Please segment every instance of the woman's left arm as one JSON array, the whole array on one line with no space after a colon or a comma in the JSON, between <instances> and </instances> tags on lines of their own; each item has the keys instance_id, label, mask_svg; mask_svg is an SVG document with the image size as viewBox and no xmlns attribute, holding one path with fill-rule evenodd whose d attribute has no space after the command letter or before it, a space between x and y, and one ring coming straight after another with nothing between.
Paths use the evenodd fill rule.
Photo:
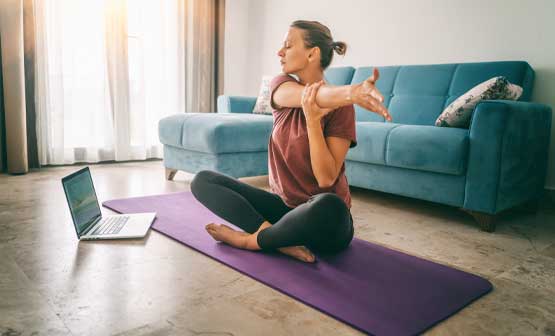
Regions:
<instances>
[{"instance_id":1,"label":"woman's left arm","mask_svg":"<svg viewBox=\"0 0 555 336\"><path fill-rule=\"evenodd\" d=\"M327 113L331 112L331 109L322 109L316 103L316 93L323 82L319 82L306 86L301 101L306 120L309 142L311 166L316 179L320 188L328 188L334 184L338 176L350 145L350 140L338 137L330 137L324 138L323 130L321 124L321 120Z\"/></svg>"}]
</instances>

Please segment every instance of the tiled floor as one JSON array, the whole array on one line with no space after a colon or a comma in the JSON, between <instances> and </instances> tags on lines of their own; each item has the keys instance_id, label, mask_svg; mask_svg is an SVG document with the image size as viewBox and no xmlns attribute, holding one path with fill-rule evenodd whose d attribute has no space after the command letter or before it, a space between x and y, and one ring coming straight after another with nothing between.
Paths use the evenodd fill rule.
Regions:
<instances>
[{"instance_id":1,"label":"tiled floor","mask_svg":"<svg viewBox=\"0 0 555 336\"><path fill-rule=\"evenodd\" d=\"M274 290L156 232L151 232L143 241L77 242L60 181L62 177L81 167L48 168L22 176L0 175L0 335L70 334L111 335L360 335L358 331L312 308ZM428 335L555 335L555 211L545 206L536 215L514 212L503 215L494 234L482 232L469 216L451 207L356 188L352 189L356 237L483 276L493 283L494 291L429 331ZM192 175L179 172L172 183L164 180L164 170L159 160L139 163L92 165L91 169L100 200L188 190ZM267 189L267 176L241 179L248 183Z\"/></svg>"}]
</instances>

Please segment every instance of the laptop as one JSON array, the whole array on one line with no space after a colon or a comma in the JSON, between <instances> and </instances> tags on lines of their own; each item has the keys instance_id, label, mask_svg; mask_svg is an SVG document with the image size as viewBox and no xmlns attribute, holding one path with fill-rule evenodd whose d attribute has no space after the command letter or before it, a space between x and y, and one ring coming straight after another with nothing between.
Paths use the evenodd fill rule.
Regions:
<instances>
[{"instance_id":1,"label":"laptop","mask_svg":"<svg viewBox=\"0 0 555 336\"><path fill-rule=\"evenodd\" d=\"M102 216L89 168L86 167L63 178L62 183L78 238L81 240L114 239L141 238L146 235L155 217L156 213L144 213Z\"/></svg>"}]
</instances>

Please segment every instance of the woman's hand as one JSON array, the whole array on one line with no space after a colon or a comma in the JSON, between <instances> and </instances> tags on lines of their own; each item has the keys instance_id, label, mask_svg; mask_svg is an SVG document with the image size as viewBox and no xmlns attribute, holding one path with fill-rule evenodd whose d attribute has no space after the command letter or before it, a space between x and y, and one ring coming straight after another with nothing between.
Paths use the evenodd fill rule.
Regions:
<instances>
[{"instance_id":1,"label":"woman's hand","mask_svg":"<svg viewBox=\"0 0 555 336\"><path fill-rule=\"evenodd\" d=\"M383 105L384 97L375 86L375 82L379 79L379 73L378 69L374 68L373 75L361 83L353 85L351 91L351 98L354 103L368 110L383 116L387 121L391 121L392 119L387 109Z\"/></svg>"},{"instance_id":2,"label":"woman's hand","mask_svg":"<svg viewBox=\"0 0 555 336\"><path fill-rule=\"evenodd\" d=\"M312 123L319 123L322 118L334 109L332 108L322 108L316 104L316 96L319 88L324 84L323 79L322 81L316 82L309 85L307 84L304 89L301 98L301 104L305 117L307 124Z\"/></svg>"}]
</instances>

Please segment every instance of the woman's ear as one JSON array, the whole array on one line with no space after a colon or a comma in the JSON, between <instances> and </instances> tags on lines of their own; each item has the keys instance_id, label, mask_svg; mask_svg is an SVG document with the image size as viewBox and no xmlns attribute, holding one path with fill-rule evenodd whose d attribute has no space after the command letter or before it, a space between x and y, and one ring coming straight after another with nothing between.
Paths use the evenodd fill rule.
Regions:
<instances>
[{"instance_id":1,"label":"woman's ear","mask_svg":"<svg viewBox=\"0 0 555 336\"><path fill-rule=\"evenodd\" d=\"M310 52L308 56L308 58L309 62L317 58L318 55L319 57L320 52L320 48L318 47L313 47Z\"/></svg>"}]
</instances>

